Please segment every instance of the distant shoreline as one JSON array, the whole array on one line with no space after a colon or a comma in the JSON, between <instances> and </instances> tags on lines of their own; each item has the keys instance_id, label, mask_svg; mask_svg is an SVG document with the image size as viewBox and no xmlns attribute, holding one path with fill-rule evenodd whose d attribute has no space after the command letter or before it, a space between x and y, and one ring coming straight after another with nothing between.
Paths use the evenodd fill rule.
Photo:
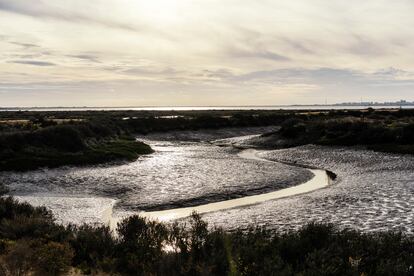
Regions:
<instances>
[{"instance_id":1,"label":"distant shoreline","mask_svg":"<svg viewBox=\"0 0 414 276\"><path fill-rule=\"evenodd\" d=\"M376 109L414 109L414 104L403 104L399 105L395 104L372 104L368 105L344 104L337 104L329 105L315 104L313 105L280 105L258 106L146 106L136 107L132 106L120 107L46 107L0 107L0 112L3 111L113 111L122 110L126 111L130 110L141 111L190 111L192 110L197 111L220 110L333 110L350 109L354 110L371 108Z\"/></svg>"}]
</instances>

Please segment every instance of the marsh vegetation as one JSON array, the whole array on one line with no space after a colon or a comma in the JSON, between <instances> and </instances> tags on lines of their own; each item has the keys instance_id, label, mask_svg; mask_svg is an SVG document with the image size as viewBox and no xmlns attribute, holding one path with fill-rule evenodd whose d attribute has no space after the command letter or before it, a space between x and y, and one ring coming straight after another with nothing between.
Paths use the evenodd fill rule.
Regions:
<instances>
[{"instance_id":1,"label":"marsh vegetation","mask_svg":"<svg viewBox=\"0 0 414 276\"><path fill-rule=\"evenodd\" d=\"M211 228L195 213L186 223L164 224L147 220L138 216L132 216L120 222L117 227L118 235L114 236L107 226L64 226L56 224L51 213L46 208L34 208L27 204L18 203L11 198L1 198L0 203L0 274L5 275L60 275L75 269L85 274L154 275L275 275L353 275L412 275L413 269L414 239L398 233L363 234L353 231L337 230L334 226L310 223L300 230L281 233L268 231L262 228L253 228L248 231L226 232L219 228Z\"/></svg>"},{"instance_id":2,"label":"marsh vegetation","mask_svg":"<svg viewBox=\"0 0 414 276\"><path fill-rule=\"evenodd\" d=\"M102 125L97 124L79 123L65 124L40 127L34 130L15 130L0 134L0 171L22 171L44 167L56 167L66 165L89 165L119 160L135 160L140 154L148 154L152 152L150 147L141 142L137 142L133 137L124 135Z\"/></svg>"}]
</instances>

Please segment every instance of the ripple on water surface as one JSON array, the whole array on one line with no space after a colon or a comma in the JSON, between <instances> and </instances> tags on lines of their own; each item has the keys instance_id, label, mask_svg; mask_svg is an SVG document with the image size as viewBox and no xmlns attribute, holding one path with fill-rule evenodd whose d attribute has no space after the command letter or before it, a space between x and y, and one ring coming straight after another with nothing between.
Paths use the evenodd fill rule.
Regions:
<instances>
[{"instance_id":1,"label":"ripple on water surface","mask_svg":"<svg viewBox=\"0 0 414 276\"><path fill-rule=\"evenodd\" d=\"M320 190L307 194L264 203L235 210L228 210L209 214L203 217L210 223L230 229L249 228L252 224L261 225L278 230L297 229L311 221L332 223L341 228L352 228L367 232L374 231L395 230L414 234L414 208L414 157L409 155L388 154L350 148L313 146L309 145L300 147L281 150L269 151L263 155L268 159L289 162L293 162L330 169L336 173L338 177L336 182L327 189Z\"/></svg>"},{"instance_id":2,"label":"ripple on water surface","mask_svg":"<svg viewBox=\"0 0 414 276\"><path fill-rule=\"evenodd\" d=\"M146 141L157 151L153 154L142 157L135 162L117 165L76 168L71 167L22 173L0 173L0 180L8 186L14 195L23 195L48 194L72 197L105 197L117 200L116 209L120 211L143 210L159 210L177 207L198 205L227 199L273 191L302 183L311 178L312 174L308 170L289 166L284 164L243 159L239 157L234 149L219 147L205 143L154 142Z\"/></svg>"}]
</instances>

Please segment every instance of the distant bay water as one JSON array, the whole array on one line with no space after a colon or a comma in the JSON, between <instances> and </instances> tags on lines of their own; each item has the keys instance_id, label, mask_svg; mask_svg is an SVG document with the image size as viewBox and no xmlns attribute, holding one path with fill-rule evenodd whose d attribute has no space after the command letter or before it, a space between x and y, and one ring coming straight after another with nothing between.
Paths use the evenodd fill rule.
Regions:
<instances>
[{"instance_id":1,"label":"distant bay water","mask_svg":"<svg viewBox=\"0 0 414 276\"><path fill-rule=\"evenodd\" d=\"M414 105L401 105L403 106L395 105L279 105L281 106L276 105L272 106L179 106L175 107L171 106L157 106L135 107L10 107L0 108L0 111L117 111L121 110L128 111L126 110L141 111L187 111L226 110L347 110L355 110L371 108L376 109L414 109Z\"/></svg>"}]
</instances>

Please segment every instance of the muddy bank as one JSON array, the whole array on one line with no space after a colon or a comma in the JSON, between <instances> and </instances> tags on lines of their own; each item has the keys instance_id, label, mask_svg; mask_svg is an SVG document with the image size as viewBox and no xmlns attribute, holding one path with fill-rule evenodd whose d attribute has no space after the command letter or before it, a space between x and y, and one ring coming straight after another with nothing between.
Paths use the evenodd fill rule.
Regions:
<instances>
[{"instance_id":1,"label":"muddy bank","mask_svg":"<svg viewBox=\"0 0 414 276\"><path fill-rule=\"evenodd\" d=\"M412 207L414 203L414 157L406 155L389 154L357 149L338 147L309 146L269 151L262 156L274 161L291 162L323 168L328 168L337 174L337 179L334 184L328 188L303 195L267 202L253 206L205 215L206 219L213 224L222 226L228 229L247 228L253 225L265 226L282 231L286 229L297 229L311 221L333 223L342 228L349 228L367 231L392 230L413 233L414 213Z\"/></svg>"}]
</instances>

